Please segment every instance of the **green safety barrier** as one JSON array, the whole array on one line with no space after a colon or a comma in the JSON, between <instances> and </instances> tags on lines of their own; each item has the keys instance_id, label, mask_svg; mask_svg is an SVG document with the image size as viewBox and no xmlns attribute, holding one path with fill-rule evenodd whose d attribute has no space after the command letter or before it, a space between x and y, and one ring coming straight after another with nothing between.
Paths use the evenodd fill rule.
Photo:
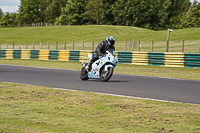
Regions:
<instances>
[{"instance_id":1,"label":"green safety barrier","mask_svg":"<svg viewBox=\"0 0 200 133\"><path fill-rule=\"evenodd\" d=\"M59 52L58 50L49 50L49 60L58 60Z\"/></svg>"},{"instance_id":2,"label":"green safety barrier","mask_svg":"<svg viewBox=\"0 0 200 133\"><path fill-rule=\"evenodd\" d=\"M132 52L117 52L118 58L119 63L132 63Z\"/></svg>"},{"instance_id":3,"label":"green safety barrier","mask_svg":"<svg viewBox=\"0 0 200 133\"><path fill-rule=\"evenodd\" d=\"M6 58L6 50L0 50L0 58Z\"/></svg>"},{"instance_id":4,"label":"green safety barrier","mask_svg":"<svg viewBox=\"0 0 200 133\"><path fill-rule=\"evenodd\" d=\"M80 51L74 51L76 50L72 51L72 49L70 52L69 61L79 61Z\"/></svg>"},{"instance_id":5,"label":"green safety barrier","mask_svg":"<svg viewBox=\"0 0 200 133\"><path fill-rule=\"evenodd\" d=\"M148 55L148 64L151 65L164 66L165 64L165 54L164 53L160 53L154 52L156 53L152 52L149 52Z\"/></svg>"},{"instance_id":6,"label":"green safety barrier","mask_svg":"<svg viewBox=\"0 0 200 133\"><path fill-rule=\"evenodd\" d=\"M184 66L187 67L199 67L200 59L200 54L186 53L184 55Z\"/></svg>"},{"instance_id":7,"label":"green safety barrier","mask_svg":"<svg viewBox=\"0 0 200 133\"><path fill-rule=\"evenodd\" d=\"M30 59L39 59L39 50L31 50L30 53Z\"/></svg>"},{"instance_id":8,"label":"green safety barrier","mask_svg":"<svg viewBox=\"0 0 200 133\"><path fill-rule=\"evenodd\" d=\"M125 63L139 65L153 65L158 66L177 67L193 67L200 68L200 54L196 53L181 53L161 52L123 52L119 51L115 53L117 54L119 63ZM88 55L89 53L93 53L95 51L79 50L7 50L1 49L0 52L0 58L4 59L29 59L48 60L69 61L85 62L89 61L88 59Z\"/></svg>"}]
</instances>

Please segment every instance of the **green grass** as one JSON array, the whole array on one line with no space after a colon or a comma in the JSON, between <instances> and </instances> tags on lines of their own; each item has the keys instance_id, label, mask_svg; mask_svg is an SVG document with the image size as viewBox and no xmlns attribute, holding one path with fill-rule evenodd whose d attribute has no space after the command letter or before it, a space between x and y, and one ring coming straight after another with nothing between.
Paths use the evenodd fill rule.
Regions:
<instances>
[{"instance_id":1,"label":"green grass","mask_svg":"<svg viewBox=\"0 0 200 133\"><path fill-rule=\"evenodd\" d=\"M93 132L104 133L106 132L111 133L142 132L140 133L149 132L172 132L176 133L183 132L188 133L200 131L200 106L196 105L180 103L163 102L130 98L125 98L98 94L91 92L57 90L52 88L46 87L23 85L0 82L0 132L4 133L8 132L10 133L35 132L39 133L43 132L54 132L58 133L69 132L78 132L89 133Z\"/></svg>"},{"instance_id":2,"label":"green grass","mask_svg":"<svg viewBox=\"0 0 200 133\"><path fill-rule=\"evenodd\" d=\"M175 68L171 67L153 66L145 66L126 64L118 64L114 71L114 73L129 74L139 75L150 76L161 77L174 78L181 79L196 80L200 80L200 69L198 68ZM82 65L81 64L80 62L71 62L53 61L48 61L30 60L24 60L16 59L12 60L8 59L0 59L0 64L20 65L27 66L41 67L52 68L66 69L81 70Z\"/></svg>"},{"instance_id":3,"label":"green grass","mask_svg":"<svg viewBox=\"0 0 200 133\"><path fill-rule=\"evenodd\" d=\"M64 42L67 42L67 49L72 49L72 42L75 41L75 49L81 49L81 41L87 42L85 44L85 49L91 49L92 45L92 41L94 41L95 46L101 41L105 40L106 36L111 35L115 36L116 40L116 47L118 51L124 51L125 47L125 41L128 41L127 50L130 51L132 50L131 42L134 37L136 42L137 40L137 44L135 44L135 51L139 50L138 49L138 41L141 41L142 46L140 51L147 51L147 52L151 51L151 41L154 40L154 52L165 52L165 48L167 35L167 30L157 31L150 30L142 28L123 26L98 25L84 25L82 26L63 26L41 27L36 27L14 28L0 28L0 43L2 43L2 48L6 48L5 44L7 41L9 45L8 48L13 48L12 43L15 42L15 48L19 48L19 43L21 43L23 48L25 48L25 44L28 43L29 47L27 48L32 49L33 41L37 45L35 49L40 49L39 42L43 42L43 49L47 49L47 42L51 43L50 49L55 49L55 43L58 42L59 44L59 49L64 49ZM199 52L200 28L190 28L186 29L178 29L171 32L170 39L170 45L169 50L172 52L181 52L181 47L182 43L181 40L185 40L185 52L195 53Z\"/></svg>"},{"instance_id":4,"label":"green grass","mask_svg":"<svg viewBox=\"0 0 200 133\"><path fill-rule=\"evenodd\" d=\"M100 41L105 40L106 36L111 35L115 36L117 41L132 41L133 37L137 40L146 41L156 40L154 41L165 41L167 38L167 30L157 31L150 30L142 28L133 27L125 26L120 26L98 25L84 25L82 26L63 26L41 27L36 27L14 28L0 28L0 42L46 42L50 41L55 42L65 42L63 41L70 42L75 41L79 42L84 41L88 42L91 41L99 42ZM170 40L199 40L200 38L200 28L189 28L187 29L178 29L171 32Z\"/></svg>"}]
</instances>

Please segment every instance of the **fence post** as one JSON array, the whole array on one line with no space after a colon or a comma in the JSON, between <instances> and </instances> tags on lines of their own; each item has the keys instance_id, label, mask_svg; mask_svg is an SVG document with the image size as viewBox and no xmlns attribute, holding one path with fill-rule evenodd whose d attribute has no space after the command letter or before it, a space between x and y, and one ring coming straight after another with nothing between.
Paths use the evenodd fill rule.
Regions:
<instances>
[{"instance_id":1,"label":"fence post","mask_svg":"<svg viewBox=\"0 0 200 133\"><path fill-rule=\"evenodd\" d=\"M35 48L35 43L33 41L33 51Z\"/></svg>"},{"instance_id":2,"label":"fence post","mask_svg":"<svg viewBox=\"0 0 200 133\"><path fill-rule=\"evenodd\" d=\"M200 52L200 40L199 42L199 54Z\"/></svg>"},{"instance_id":3,"label":"fence post","mask_svg":"<svg viewBox=\"0 0 200 133\"><path fill-rule=\"evenodd\" d=\"M8 43L6 43L6 49L8 49Z\"/></svg>"},{"instance_id":4,"label":"fence post","mask_svg":"<svg viewBox=\"0 0 200 133\"><path fill-rule=\"evenodd\" d=\"M135 39L133 37L132 46L132 51L134 51L134 49Z\"/></svg>"},{"instance_id":5,"label":"fence post","mask_svg":"<svg viewBox=\"0 0 200 133\"><path fill-rule=\"evenodd\" d=\"M138 43L138 51L140 51L140 46L141 48L140 40Z\"/></svg>"},{"instance_id":6,"label":"fence post","mask_svg":"<svg viewBox=\"0 0 200 133\"><path fill-rule=\"evenodd\" d=\"M152 39L151 48L151 52L153 52L153 48L154 42Z\"/></svg>"},{"instance_id":7,"label":"fence post","mask_svg":"<svg viewBox=\"0 0 200 133\"><path fill-rule=\"evenodd\" d=\"M26 49L28 49L28 43L26 43Z\"/></svg>"},{"instance_id":8,"label":"fence post","mask_svg":"<svg viewBox=\"0 0 200 133\"><path fill-rule=\"evenodd\" d=\"M168 40L166 40L166 52L168 52Z\"/></svg>"},{"instance_id":9,"label":"fence post","mask_svg":"<svg viewBox=\"0 0 200 133\"><path fill-rule=\"evenodd\" d=\"M13 43L13 50L14 48L14 41Z\"/></svg>"},{"instance_id":10,"label":"fence post","mask_svg":"<svg viewBox=\"0 0 200 133\"><path fill-rule=\"evenodd\" d=\"M56 50L58 50L58 42L56 42Z\"/></svg>"},{"instance_id":11,"label":"fence post","mask_svg":"<svg viewBox=\"0 0 200 133\"><path fill-rule=\"evenodd\" d=\"M81 50L84 50L84 41L82 41L82 46Z\"/></svg>"},{"instance_id":12,"label":"fence post","mask_svg":"<svg viewBox=\"0 0 200 133\"><path fill-rule=\"evenodd\" d=\"M21 43L19 43L19 49L21 49Z\"/></svg>"},{"instance_id":13,"label":"fence post","mask_svg":"<svg viewBox=\"0 0 200 133\"><path fill-rule=\"evenodd\" d=\"M127 41L125 41L125 51L127 51Z\"/></svg>"},{"instance_id":14,"label":"fence post","mask_svg":"<svg viewBox=\"0 0 200 133\"><path fill-rule=\"evenodd\" d=\"M64 50L66 50L66 42L64 42Z\"/></svg>"},{"instance_id":15,"label":"fence post","mask_svg":"<svg viewBox=\"0 0 200 133\"><path fill-rule=\"evenodd\" d=\"M184 53L184 40L182 40L182 53Z\"/></svg>"},{"instance_id":16,"label":"fence post","mask_svg":"<svg viewBox=\"0 0 200 133\"><path fill-rule=\"evenodd\" d=\"M94 51L94 40L92 43L92 51Z\"/></svg>"},{"instance_id":17,"label":"fence post","mask_svg":"<svg viewBox=\"0 0 200 133\"><path fill-rule=\"evenodd\" d=\"M48 51L50 48L50 42L48 42Z\"/></svg>"},{"instance_id":18,"label":"fence post","mask_svg":"<svg viewBox=\"0 0 200 133\"><path fill-rule=\"evenodd\" d=\"M72 46L72 50L74 50L74 48L75 42L73 40Z\"/></svg>"},{"instance_id":19,"label":"fence post","mask_svg":"<svg viewBox=\"0 0 200 133\"><path fill-rule=\"evenodd\" d=\"M42 42L40 42L40 49L42 49Z\"/></svg>"}]
</instances>

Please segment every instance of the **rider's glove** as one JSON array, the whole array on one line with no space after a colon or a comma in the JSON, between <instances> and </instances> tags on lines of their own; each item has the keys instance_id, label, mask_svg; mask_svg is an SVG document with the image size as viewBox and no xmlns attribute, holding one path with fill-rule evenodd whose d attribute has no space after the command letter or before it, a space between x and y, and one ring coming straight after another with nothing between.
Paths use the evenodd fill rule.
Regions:
<instances>
[{"instance_id":1,"label":"rider's glove","mask_svg":"<svg viewBox=\"0 0 200 133\"><path fill-rule=\"evenodd\" d=\"M101 53L98 55L104 57L106 55Z\"/></svg>"}]
</instances>

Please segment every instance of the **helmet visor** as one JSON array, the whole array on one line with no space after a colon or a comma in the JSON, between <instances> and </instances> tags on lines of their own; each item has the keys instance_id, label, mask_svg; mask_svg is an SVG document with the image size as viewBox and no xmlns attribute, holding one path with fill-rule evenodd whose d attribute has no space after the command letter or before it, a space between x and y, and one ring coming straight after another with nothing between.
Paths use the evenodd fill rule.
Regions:
<instances>
[{"instance_id":1,"label":"helmet visor","mask_svg":"<svg viewBox=\"0 0 200 133\"><path fill-rule=\"evenodd\" d=\"M115 43L115 41L110 41L110 44L112 47Z\"/></svg>"}]
</instances>

